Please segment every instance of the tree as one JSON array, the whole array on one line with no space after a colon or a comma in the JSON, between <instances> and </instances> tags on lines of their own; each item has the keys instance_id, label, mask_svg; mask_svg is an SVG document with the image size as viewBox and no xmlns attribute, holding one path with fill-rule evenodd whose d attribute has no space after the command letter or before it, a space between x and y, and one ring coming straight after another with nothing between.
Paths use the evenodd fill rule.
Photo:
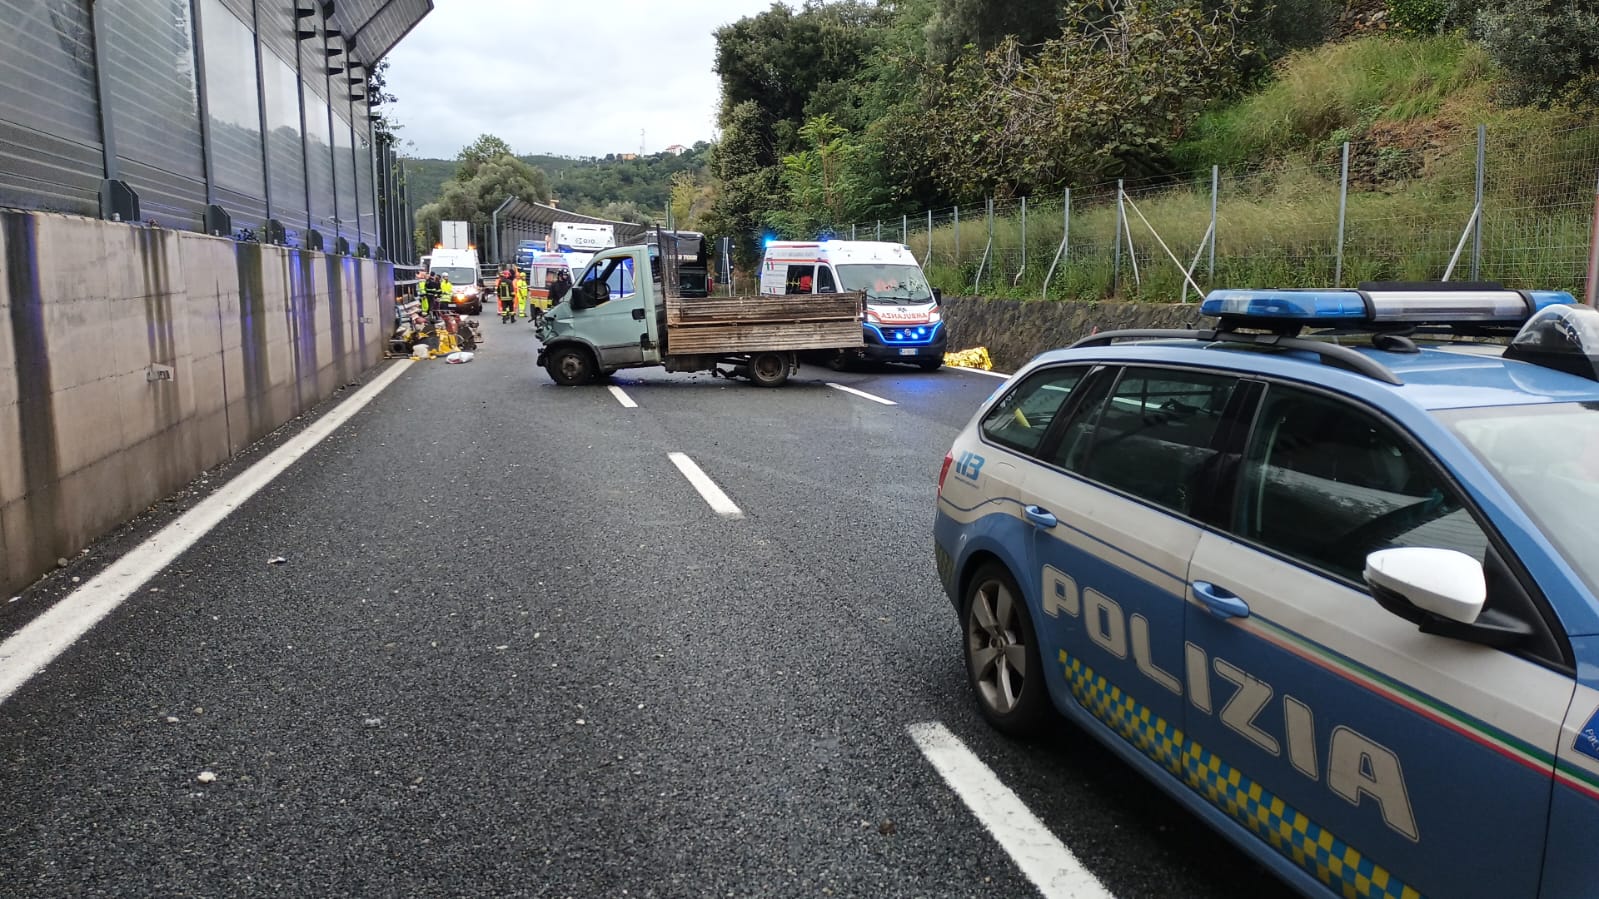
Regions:
<instances>
[{"instance_id":1,"label":"tree","mask_svg":"<svg viewBox=\"0 0 1599 899\"><path fill-rule=\"evenodd\" d=\"M942 64L954 61L968 44L985 53L1006 38L1013 38L1022 48L1038 44L1060 35L1062 4L1059 0L938 0L936 8L925 28L928 54L932 61Z\"/></svg>"},{"instance_id":2,"label":"tree","mask_svg":"<svg viewBox=\"0 0 1599 899\"><path fill-rule=\"evenodd\" d=\"M768 222L786 237L811 237L824 228L845 224L854 213L858 194L851 169L858 154L857 149L846 140L846 132L828 115L824 114L808 121L800 130L800 136L810 145L808 149L786 156L783 161L782 183L786 193L786 204L769 215Z\"/></svg>"},{"instance_id":3,"label":"tree","mask_svg":"<svg viewBox=\"0 0 1599 899\"><path fill-rule=\"evenodd\" d=\"M1599 103L1599 11L1590 3L1580 3L1569 0L1487 0L1476 19L1476 29L1491 56L1502 66L1512 82L1506 94L1513 102L1546 104L1554 102Z\"/></svg>"},{"instance_id":4,"label":"tree","mask_svg":"<svg viewBox=\"0 0 1599 899\"><path fill-rule=\"evenodd\" d=\"M770 10L717 29L715 67L723 85L723 122L743 102L756 102L772 126L790 122L792 129L780 134L782 152L794 149L787 142L802 124L812 95L828 84L848 82L861 67L880 36L880 27L888 22L893 7L855 0L826 3L808 0L798 12L778 2Z\"/></svg>"},{"instance_id":5,"label":"tree","mask_svg":"<svg viewBox=\"0 0 1599 899\"><path fill-rule=\"evenodd\" d=\"M459 168L456 177L462 180L469 180L477 174L478 168L488 161L504 156L514 156L512 149L504 140L494 135L486 134L480 136L472 143L463 148L458 155Z\"/></svg>"},{"instance_id":6,"label":"tree","mask_svg":"<svg viewBox=\"0 0 1599 899\"><path fill-rule=\"evenodd\" d=\"M919 122L920 140L927 144L943 189L958 199L1017 195L1073 183L1080 185L1122 175L1162 174L1170 168L1166 150L1205 105L1235 90L1243 61L1254 52L1240 35L1246 0L1227 0L1227 5L1209 11L1196 3L1167 0L1077 0L1067 11L1068 21L1082 23L1028 56L1014 39L1006 39L985 55L970 49L931 88L931 112Z\"/></svg>"},{"instance_id":7,"label":"tree","mask_svg":"<svg viewBox=\"0 0 1599 899\"><path fill-rule=\"evenodd\" d=\"M551 195L547 179L542 171L515 157L504 141L491 135L484 135L462 150L459 157L460 165L452 178L444 182L438 199L417 210L418 247L429 247L439 234L439 223L444 220L468 221L476 229L491 224L494 211L510 196L532 203L547 203ZM497 155L489 155L496 149L504 149Z\"/></svg>"}]
</instances>

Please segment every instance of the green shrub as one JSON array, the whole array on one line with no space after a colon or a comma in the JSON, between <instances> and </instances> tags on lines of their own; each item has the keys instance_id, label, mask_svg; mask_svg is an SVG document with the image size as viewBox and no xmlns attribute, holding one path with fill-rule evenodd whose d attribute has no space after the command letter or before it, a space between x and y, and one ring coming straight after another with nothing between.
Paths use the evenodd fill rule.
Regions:
<instances>
[{"instance_id":1,"label":"green shrub","mask_svg":"<svg viewBox=\"0 0 1599 899\"><path fill-rule=\"evenodd\" d=\"M1441 31L1452 9L1451 0L1387 0L1389 18L1401 29L1415 35L1435 34Z\"/></svg>"}]
</instances>

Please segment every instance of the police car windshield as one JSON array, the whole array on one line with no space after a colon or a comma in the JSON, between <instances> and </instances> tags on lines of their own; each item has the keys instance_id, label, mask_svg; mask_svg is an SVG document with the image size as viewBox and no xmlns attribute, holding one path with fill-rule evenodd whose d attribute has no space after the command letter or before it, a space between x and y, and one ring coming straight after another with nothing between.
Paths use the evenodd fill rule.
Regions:
<instances>
[{"instance_id":1,"label":"police car windshield","mask_svg":"<svg viewBox=\"0 0 1599 899\"><path fill-rule=\"evenodd\" d=\"M441 266L432 270L448 280L454 285L458 286L474 284L476 280L476 274L474 270L468 267L445 267Z\"/></svg>"},{"instance_id":2,"label":"police car windshield","mask_svg":"<svg viewBox=\"0 0 1599 899\"><path fill-rule=\"evenodd\" d=\"M932 301L932 291L918 266L898 264L848 264L835 266L843 291L865 291L869 298L924 303Z\"/></svg>"},{"instance_id":3,"label":"police car windshield","mask_svg":"<svg viewBox=\"0 0 1599 899\"><path fill-rule=\"evenodd\" d=\"M1599 467L1591 463L1599 451L1599 403L1564 403L1545 405L1478 408L1445 412L1439 416L1462 438L1494 473L1593 592L1599 596L1599 554L1593 553L1587 541L1593 522L1599 519Z\"/></svg>"}]
</instances>

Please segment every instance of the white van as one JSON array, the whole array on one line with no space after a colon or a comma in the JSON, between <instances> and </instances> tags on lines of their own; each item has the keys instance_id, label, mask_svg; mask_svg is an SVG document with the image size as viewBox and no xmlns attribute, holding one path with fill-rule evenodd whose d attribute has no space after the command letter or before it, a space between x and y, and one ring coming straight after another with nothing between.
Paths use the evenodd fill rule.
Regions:
<instances>
[{"instance_id":1,"label":"white van","mask_svg":"<svg viewBox=\"0 0 1599 899\"><path fill-rule=\"evenodd\" d=\"M427 259L427 272L437 271L450 280L453 288L452 302L458 313L475 315L481 314L484 289L481 280L478 255L475 249L453 249L436 247Z\"/></svg>"},{"instance_id":2,"label":"white van","mask_svg":"<svg viewBox=\"0 0 1599 899\"><path fill-rule=\"evenodd\" d=\"M773 241L766 245L760 271L760 292L765 295L781 295L859 291L866 293L867 305L864 333L865 348L851 352L870 360L913 363L930 372L941 367L947 347L947 336L942 317L940 292L931 288L914 255L901 243L832 240L819 242ZM827 361L845 365L851 357L841 356Z\"/></svg>"}]
</instances>

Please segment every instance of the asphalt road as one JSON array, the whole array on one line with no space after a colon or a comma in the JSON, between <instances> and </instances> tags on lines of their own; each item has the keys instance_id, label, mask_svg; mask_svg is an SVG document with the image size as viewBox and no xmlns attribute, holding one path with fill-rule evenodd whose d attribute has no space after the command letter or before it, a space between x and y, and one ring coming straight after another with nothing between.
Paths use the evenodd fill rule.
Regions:
<instances>
[{"instance_id":1,"label":"asphalt road","mask_svg":"<svg viewBox=\"0 0 1599 899\"><path fill-rule=\"evenodd\" d=\"M938 721L956 735L1117 898L1277 896L1285 889L1069 724L1030 744L997 736L977 716L964 678L956 617L934 574L930 529L938 467L955 434L1000 380L962 371L838 373L808 368L785 389L644 370L611 379L638 407L628 409L605 386L559 389L535 366L531 329L484 319L489 341L472 364L414 363L365 409L197 543L0 707L0 894L20 896L1036 896L1035 888L916 747L907 726ZM253 453L99 546L0 611L0 636L11 634L103 565L253 461ZM741 519L716 515L668 456L687 455L743 510ZM826 385L849 386L898 403L886 406Z\"/></svg>"}]
</instances>

